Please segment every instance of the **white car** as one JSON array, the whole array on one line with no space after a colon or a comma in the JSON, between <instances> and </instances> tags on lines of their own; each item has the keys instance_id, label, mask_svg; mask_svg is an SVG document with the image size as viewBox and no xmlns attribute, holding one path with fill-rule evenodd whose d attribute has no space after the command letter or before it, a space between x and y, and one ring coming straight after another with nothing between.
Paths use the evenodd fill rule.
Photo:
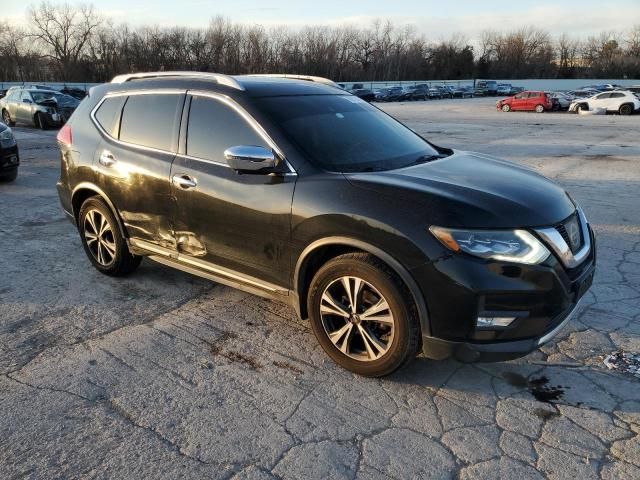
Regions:
<instances>
[{"instance_id":1,"label":"white car","mask_svg":"<svg viewBox=\"0 0 640 480\"><path fill-rule=\"evenodd\" d=\"M569 111L574 112L581 110L585 110L606 109L607 112L616 112L622 115L630 115L635 111L640 110L640 99L629 91L613 91L600 93L589 98L576 99L569 107Z\"/></svg>"}]
</instances>

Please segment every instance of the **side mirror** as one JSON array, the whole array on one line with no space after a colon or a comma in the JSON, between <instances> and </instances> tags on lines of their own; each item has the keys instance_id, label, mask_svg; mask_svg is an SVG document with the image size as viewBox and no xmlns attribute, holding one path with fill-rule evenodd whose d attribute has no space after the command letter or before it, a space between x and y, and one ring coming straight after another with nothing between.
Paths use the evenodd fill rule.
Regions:
<instances>
[{"instance_id":1,"label":"side mirror","mask_svg":"<svg viewBox=\"0 0 640 480\"><path fill-rule=\"evenodd\" d=\"M30 99L26 99L26 98L21 101L24 103L29 104L33 103Z\"/></svg>"},{"instance_id":2,"label":"side mirror","mask_svg":"<svg viewBox=\"0 0 640 480\"><path fill-rule=\"evenodd\" d=\"M233 146L224 151L225 158L230 167L239 172L268 173L277 166L278 160L272 150L258 146Z\"/></svg>"}]
</instances>

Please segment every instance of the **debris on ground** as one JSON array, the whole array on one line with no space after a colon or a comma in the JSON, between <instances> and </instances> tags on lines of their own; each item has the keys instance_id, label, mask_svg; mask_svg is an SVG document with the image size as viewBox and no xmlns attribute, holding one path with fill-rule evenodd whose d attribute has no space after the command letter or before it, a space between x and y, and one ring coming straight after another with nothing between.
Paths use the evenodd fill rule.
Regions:
<instances>
[{"instance_id":1,"label":"debris on ground","mask_svg":"<svg viewBox=\"0 0 640 480\"><path fill-rule=\"evenodd\" d=\"M640 379L640 353L617 351L618 352L613 352L606 357L603 362L608 369L631 374Z\"/></svg>"}]
</instances>

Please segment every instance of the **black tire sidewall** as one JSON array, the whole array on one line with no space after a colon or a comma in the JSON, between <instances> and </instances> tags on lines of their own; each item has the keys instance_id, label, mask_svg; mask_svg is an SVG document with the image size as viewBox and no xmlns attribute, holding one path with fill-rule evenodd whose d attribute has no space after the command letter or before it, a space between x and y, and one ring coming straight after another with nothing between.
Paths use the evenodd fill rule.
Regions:
<instances>
[{"instance_id":1,"label":"black tire sidewall","mask_svg":"<svg viewBox=\"0 0 640 480\"><path fill-rule=\"evenodd\" d=\"M97 197L92 197L85 201L80 210L78 218L78 229L84 250L94 267L102 273L115 276L126 274L136 267L139 262L139 257L136 264L131 268L135 258L130 253L126 242L120 232L119 225L110 208L106 205L104 201ZM94 257L86 241L83 231L84 220L87 212L92 209L95 209L101 213L109 223L113 232L114 241L116 246L116 254L113 262L107 266L101 265Z\"/></svg>"},{"instance_id":2,"label":"black tire sidewall","mask_svg":"<svg viewBox=\"0 0 640 480\"><path fill-rule=\"evenodd\" d=\"M9 173L6 173L0 174L0 182L5 182L7 183L12 182L16 180L18 175L18 169L16 168L15 170Z\"/></svg>"},{"instance_id":3,"label":"black tire sidewall","mask_svg":"<svg viewBox=\"0 0 640 480\"><path fill-rule=\"evenodd\" d=\"M417 320L412 316L405 296L395 281L388 273L374 265L353 259L336 259L328 263L317 272L311 283L308 299L308 309L310 322L314 333L324 351L339 365L360 375L376 377L386 375L394 371L406 361L410 347L410 322ZM355 360L340 352L330 340L325 331L320 316L319 309L322 293L331 282L343 276L353 276L358 277L372 284L385 298L389 304L395 320L395 329L393 341L388 351L381 359L367 362Z\"/></svg>"}]
</instances>

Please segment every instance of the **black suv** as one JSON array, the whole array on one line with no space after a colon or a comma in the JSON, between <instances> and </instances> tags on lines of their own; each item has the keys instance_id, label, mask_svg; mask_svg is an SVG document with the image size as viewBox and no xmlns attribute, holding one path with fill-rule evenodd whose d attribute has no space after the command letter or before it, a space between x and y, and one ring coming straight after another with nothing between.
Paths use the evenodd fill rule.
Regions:
<instances>
[{"instance_id":1,"label":"black suv","mask_svg":"<svg viewBox=\"0 0 640 480\"><path fill-rule=\"evenodd\" d=\"M592 281L595 264L595 239L583 213L564 190L536 173L490 156L448 149L433 145L385 113L321 78L298 79L171 72L118 76L109 84L93 88L58 136L62 160L58 191L63 208L79 231L88 258L99 271L109 275L125 275L136 269L142 257L238 288L289 303L311 326L322 347L339 365L367 376L386 375L412 359L421 348L429 358L442 359L452 355L464 361L500 360L522 356L548 341L563 327Z\"/></svg>"}]
</instances>

